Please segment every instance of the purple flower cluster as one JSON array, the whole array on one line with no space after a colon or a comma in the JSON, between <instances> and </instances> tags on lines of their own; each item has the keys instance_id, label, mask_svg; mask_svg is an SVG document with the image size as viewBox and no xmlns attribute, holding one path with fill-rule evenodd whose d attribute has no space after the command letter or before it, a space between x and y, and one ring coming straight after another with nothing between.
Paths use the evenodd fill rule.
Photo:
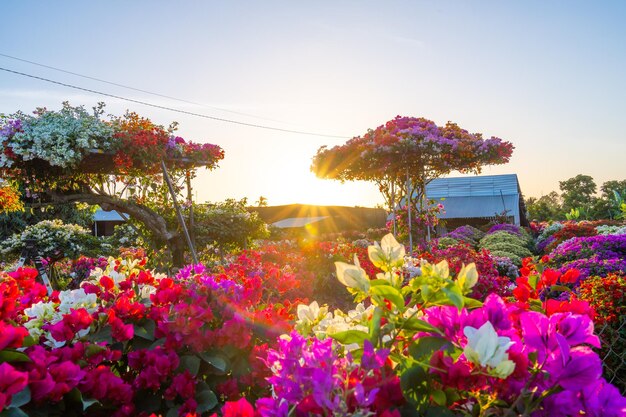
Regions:
<instances>
[{"instance_id":1,"label":"purple flower cluster","mask_svg":"<svg viewBox=\"0 0 626 417\"><path fill-rule=\"evenodd\" d=\"M512 224L497 224L493 226L492 226L487 233L487 235L492 234L499 231L504 231L521 237L522 236L522 232L519 226Z\"/></svg>"},{"instance_id":2,"label":"purple flower cluster","mask_svg":"<svg viewBox=\"0 0 626 417\"><path fill-rule=\"evenodd\" d=\"M626 270L626 259L621 258L601 259L594 257L580 259L571 261L564 264L559 270L560 273L564 273L568 270L572 269L576 269L580 271L580 275L577 282L578 284L590 276L596 276L605 277L611 273L624 273Z\"/></svg>"},{"instance_id":3,"label":"purple flower cluster","mask_svg":"<svg viewBox=\"0 0 626 417\"><path fill-rule=\"evenodd\" d=\"M512 343L507 353L509 358L515 363L515 370L509 377L497 380L499 390L505 401L512 401L524 392L542 393L560 387L561 391L542 403L542 409L531 415L555 417L577 415L583 409L587 415L600 416L622 416L626 409L626 398L622 397L614 386L607 383L602 377L602 363L598 355L590 347L600 347L600 340L594 333L594 323L588 316L569 312L560 312L547 316L539 312L519 310L515 305L505 303L500 297L490 294L482 307L471 311L461 310L451 306L431 307L424 312L426 321L441 330L448 340L462 347L468 343L463 330L468 326L480 328L487 322L491 323L498 336L509 338ZM462 387L475 387L482 382L472 372L473 366L462 354L456 361L445 359L437 361L438 371L444 383L453 383ZM484 391L492 389L494 381L484 380ZM528 372L535 367L539 372Z\"/></svg>"},{"instance_id":4,"label":"purple flower cluster","mask_svg":"<svg viewBox=\"0 0 626 417\"><path fill-rule=\"evenodd\" d=\"M445 237L449 237L457 240L462 241L472 246L477 246L479 241L484 235L484 233L477 229L471 226L467 225L465 226L461 226L446 234Z\"/></svg>"},{"instance_id":5,"label":"purple flower cluster","mask_svg":"<svg viewBox=\"0 0 626 417\"><path fill-rule=\"evenodd\" d=\"M578 237L570 239L560 244L550 255L551 260L555 263L559 264L577 259L594 257L600 260L618 258L626 258L626 235L599 235L587 237Z\"/></svg>"},{"instance_id":6,"label":"purple flower cluster","mask_svg":"<svg viewBox=\"0 0 626 417\"><path fill-rule=\"evenodd\" d=\"M321 340L304 337L293 331L289 337L281 339L277 350L269 350L266 362L274 374L268 380L273 386L273 397L259 399L256 404L261 417L287 417L290 412L289 407L297 404L296 415L310 415L310 413L320 413L324 415L342 415L348 412L348 404L355 404L360 409L367 409L374 401L380 389L376 387L365 386L353 376L364 376L361 372L375 371L383 367L389 351L382 349L376 352L368 341L365 342L361 365L356 364L349 354L341 358L334 349L332 339Z\"/></svg>"},{"instance_id":7,"label":"purple flower cluster","mask_svg":"<svg viewBox=\"0 0 626 417\"><path fill-rule=\"evenodd\" d=\"M563 272L569 269L575 268L580 270L581 274L579 281L591 276L605 276L609 273L614 272L622 272L626 271L626 235L596 235L598 236L580 237L576 237L568 240L562 243L554 250L549 254L550 262L553 266L558 267Z\"/></svg>"}]
</instances>

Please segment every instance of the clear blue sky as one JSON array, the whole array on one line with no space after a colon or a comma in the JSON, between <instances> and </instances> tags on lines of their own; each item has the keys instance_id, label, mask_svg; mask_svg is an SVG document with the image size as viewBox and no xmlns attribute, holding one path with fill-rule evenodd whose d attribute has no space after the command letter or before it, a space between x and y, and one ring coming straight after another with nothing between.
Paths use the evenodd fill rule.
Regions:
<instances>
[{"instance_id":1,"label":"clear blue sky","mask_svg":"<svg viewBox=\"0 0 626 417\"><path fill-rule=\"evenodd\" d=\"M350 137L364 133L397 115L426 117L442 124L451 119L467 129L509 140L517 147L510 164L484 169L485 174L518 173L523 193L533 197L558 189L558 182L580 173L593 176L598 185L607 180L626 178L626 132L622 126L626 109L626 2L552 1L320 1L310 2L276 1L179 2L165 1L50 2L27 1L3 1L0 53L211 106L256 116L252 117L169 100L60 73L0 56L0 66L139 100L241 121ZM39 106L58 109L63 101L90 106L105 100L111 113L121 114L128 108L167 126L173 120L180 122L179 134L188 139L219 144L227 152L219 170L201 174L195 184L199 201L247 197L252 203L262 194L271 204L306 203L371 206L382 202L374 185L317 180L309 170L311 158L320 146L341 144L346 140L281 133L211 121L75 91L0 71L0 113L30 111Z\"/></svg>"}]
</instances>

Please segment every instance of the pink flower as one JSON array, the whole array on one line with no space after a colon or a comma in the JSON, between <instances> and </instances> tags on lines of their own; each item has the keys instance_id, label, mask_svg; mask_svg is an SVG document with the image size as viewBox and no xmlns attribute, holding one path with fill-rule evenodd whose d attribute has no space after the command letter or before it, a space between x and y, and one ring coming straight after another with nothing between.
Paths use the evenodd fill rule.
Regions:
<instances>
[{"instance_id":1,"label":"pink flower","mask_svg":"<svg viewBox=\"0 0 626 417\"><path fill-rule=\"evenodd\" d=\"M14 367L7 362L0 364L0 410L4 409L4 407L11 403L12 397L13 395L18 393L26 387L28 382L28 373L17 371Z\"/></svg>"},{"instance_id":2,"label":"pink flower","mask_svg":"<svg viewBox=\"0 0 626 417\"><path fill-rule=\"evenodd\" d=\"M24 337L28 335L28 331L22 327L14 327L10 325L5 324L4 322L0 322L0 350L3 350L7 348L16 348L21 347Z\"/></svg>"}]
</instances>

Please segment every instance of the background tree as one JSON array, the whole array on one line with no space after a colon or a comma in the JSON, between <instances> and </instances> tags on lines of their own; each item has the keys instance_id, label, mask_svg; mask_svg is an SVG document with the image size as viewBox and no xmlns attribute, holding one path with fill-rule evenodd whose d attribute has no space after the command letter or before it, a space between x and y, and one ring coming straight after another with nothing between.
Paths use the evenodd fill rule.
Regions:
<instances>
[{"instance_id":1,"label":"background tree","mask_svg":"<svg viewBox=\"0 0 626 417\"><path fill-rule=\"evenodd\" d=\"M269 236L269 229L257 213L248 211L246 207L247 203L246 199L239 200L229 199L224 202L205 204L195 206L196 219L195 238L200 249L209 245L216 246L222 256L224 251L247 249L254 240L265 238Z\"/></svg>"},{"instance_id":2,"label":"background tree","mask_svg":"<svg viewBox=\"0 0 626 417\"><path fill-rule=\"evenodd\" d=\"M372 181L377 185L384 198L389 210L393 211L397 203L408 196L409 206L420 213L424 211L426 185L434 179L455 171L478 174L485 165L508 163L513 150L513 145L498 138L483 139L480 133L470 133L450 121L442 128L426 118L398 117L361 136L351 139L344 144L331 148L321 147L313 159L311 170L320 178L336 179L341 181L352 180Z\"/></svg>"},{"instance_id":3,"label":"background tree","mask_svg":"<svg viewBox=\"0 0 626 417\"><path fill-rule=\"evenodd\" d=\"M561 191L562 205L563 212L569 212L573 209L579 209L582 217L589 218L591 214L591 210L595 202L595 196L597 188L596 184L592 177L587 175L580 174L567 180L559 182L559 187Z\"/></svg>"},{"instance_id":4,"label":"background tree","mask_svg":"<svg viewBox=\"0 0 626 417\"><path fill-rule=\"evenodd\" d=\"M555 191L550 192L550 193L539 198L531 197L526 200L526 206L530 220L541 221L557 220L563 218L563 211L561 207L560 195Z\"/></svg>"}]
</instances>

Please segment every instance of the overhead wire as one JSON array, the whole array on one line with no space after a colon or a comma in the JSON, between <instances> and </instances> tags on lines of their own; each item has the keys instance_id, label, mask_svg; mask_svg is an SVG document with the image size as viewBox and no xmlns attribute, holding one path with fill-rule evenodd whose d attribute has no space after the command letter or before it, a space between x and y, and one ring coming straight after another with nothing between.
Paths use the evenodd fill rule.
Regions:
<instances>
[{"instance_id":1,"label":"overhead wire","mask_svg":"<svg viewBox=\"0 0 626 417\"><path fill-rule=\"evenodd\" d=\"M265 120L277 122L281 123L282 121L251 114L209 105L175 97L154 92L114 82L86 75L60 68L17 57L8 54L0 53L0 56L22 62L53 70L64 73L83 78L107 84L135 91L159 97L194 105L239 115Z\"/></svg>"},{"instance_id":2,"label":"overhead wire","mask_svg":"<svg viewBox=\"0 0 626 417\"><path fill-rule=\"evenodd\" d=\"M275 131L305 135L331 138L346 139L350 138L346 136L334 135L305 131L288 129L245 122L197 113L156 104L99 91L70 84L9 69L0 66L0 70L10 73L31 78L66 87L78 90L100 95L151 107L193 116L217 121L256 128Z\"/></svg>"}]
</instances>

